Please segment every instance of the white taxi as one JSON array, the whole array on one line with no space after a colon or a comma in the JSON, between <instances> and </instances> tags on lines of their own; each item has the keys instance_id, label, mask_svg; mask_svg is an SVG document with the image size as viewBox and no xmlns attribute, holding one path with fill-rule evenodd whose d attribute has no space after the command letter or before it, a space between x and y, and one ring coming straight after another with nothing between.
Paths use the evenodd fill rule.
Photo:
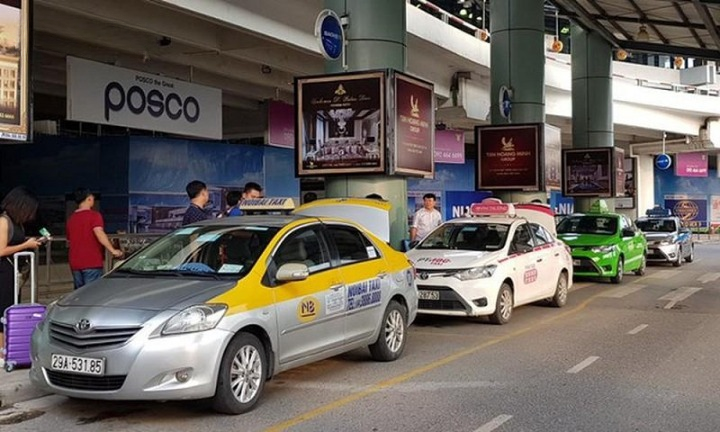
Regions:
<instances>
[{"instance_id":1,"label":"white taxi","mask_svg":"<svg viewBox=\"0 0 720 432\"><path fill-rule=\"evenodd\" d=\"M548 206L540 204L508 204L492 198L470 206L471 217L454 219L444 223L406 254L416 267L419 302L418 313L457 316L487 316L494 324L504 324L510 320L514 307L545 299L556 308L565 305L573 277L572 258L566 245L556 238L553 213Z\"/></svg>"}]
</instances>

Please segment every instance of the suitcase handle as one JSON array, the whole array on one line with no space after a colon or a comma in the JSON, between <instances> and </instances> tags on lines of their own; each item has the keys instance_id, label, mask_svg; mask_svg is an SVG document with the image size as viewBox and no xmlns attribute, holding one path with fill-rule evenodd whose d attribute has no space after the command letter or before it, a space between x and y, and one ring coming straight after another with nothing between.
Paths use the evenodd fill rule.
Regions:
<instances>
[{"instance_id":1,"label":"suitcase handle","mask_svg":"<svg viewBox=\"0 0 720 432\"><path fill-rule=\"evenodd\" d=\"M18 252L13 255L14 288L14 300L15 304L19 304L21 300L20 297L19 270L19 257L30 257L30 270L31 292L31 304L36 302L37 287L36 283L35 262L35 252L31 251L21 251L23 252Z\"/></svg>"}]
</instances>

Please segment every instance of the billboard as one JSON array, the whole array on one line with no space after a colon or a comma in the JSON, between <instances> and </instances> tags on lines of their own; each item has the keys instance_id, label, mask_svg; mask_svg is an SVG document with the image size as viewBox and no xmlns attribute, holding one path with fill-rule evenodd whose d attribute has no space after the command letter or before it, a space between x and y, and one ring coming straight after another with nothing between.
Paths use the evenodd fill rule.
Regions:
<instances>
[{"instance_id":1,"label":"billboard","mask_svg":"<svg viewBox=\"0 0 720 432\"><path fill-rule=\"evenodd\" d=\"M295 121L295 108L290 104L285 103L281 101L268 101L268 145L273 146L293 149L295 145Z\"/></svg>"},{"instance_id":2,"label":"billboard","mask_svg":"<svg viewBox=\"0 0 720 432\"><path fill-rule=\"evenodd\" d=\"M365 72L314 77L295 78L296 112L296 171L298 176L319 176L337 174L385 173L385 72Z\"/></svg>"},{"instance_id":3,"label":"billboard","mask_svg":"<svg viewBox=\"0 0 720 432\"><path fill-rule=\"evenodd\" d=\"M29 87L30 81L30 26L31 20L30 15L31 9L29 0L0 0L0 26L2 36L0 40L0 102L0 139L15 141L27 141L31 135L30 126L31 95Z\"/></svg>"},{"instance_id":4,"label":"billboard","mask_svg":"<svg viewBox=\"0 0 720 432\"><path fill-rule=\"evenodd\" d=\"M477 177L476 189L495 190L505 189L512 190L535 191L541 190L540 158L541 136L542 124L525 124L523 125L481 126L475 127L475 138L478 148Z\"/></svg>"},{"instance_id":5,"label":"billboard","mask_svg":"<svg viewBox=\"0 0 720 432\"><path fill-rule=\"evenodd\" d=\"M665 195L664 200L664 207L672 210L673 213L681 219L682 225L691 229L703 231L708 228L708 203L707 196L695 196L682 194L680 195Z\"/></svg>"},{"instance_id":6,"label":"billboard","mask_svg":"<svg viewBox=\"0 0 720 432\"><path fill-rule=\"evenodd\" d=\"M435 155L434 159L436 163L463 164L465 163L465 133L460 130L443 129L445 130L435 130L435 147L434 151Z\"/></svg>"},{"instance_id":7,"label":"billboard","mask_svg":"<svg viewBox=\"0 0 720 432\"><path fill-rule=\"evenodd\" d=\"M614 178L617 174L614 170L613 147L597 148L567 149L562 150L563 162L563 195L571 197L613 197L615 193L614 186Z\"/></svg>"},{"instance_id":8,"label":"billboard","mask_svg":"<svg viewBox=\"0 0 720 432\"><path fill-rule=\"evenodd\" d=\"M676 154L675 174L680 177L708 177L708 155L704 152L693 152L689 153L680 153Z\"/></svg>"},{"instance_id":9,"label":"billboard","mask_svg":"<svg viewBox=\"0 0 720 432\"><path fill-rule=\"evenodd\" d=\"M622 184L623 188L623 195L615 200L615 207L619 209L630 209L635 208L636 184L636 158L623 158L623 180Z\"/></svg>"},{"instance_id":10,"label":"billboard","mask_svg":"<svg viewBox=\"0 0 720 432\"><path fill-rule=\"evenodd\" d=\"M393 173L431 177L434 173L434 157L435 119L434 89L433 84L394 71L393 77L394 85L394 138Z\"/></svg>"},{"instance_id":11,"label":"billboard","mask_svg":"<svg viewBox=\"0 0 720 432\"><path fill-rule=\"evenodd\" d=\"M545 123L544 128L544 136L542 142L542 157L544 169L544 189L547 191L558 190L562 188L561 179L561 153L562 149L561 132L560 128Z\"/></svg>"},{"instance_id":12,"label":"billboard","mask_svg":"<svg viewBox=\"0 0 720 432\"><path fill-rule=\"evenodd\" d=\"M67 117L71 120L166 132L181 135L217 139L222 139L222 94L221 90L143 72L118 67L73 57L67 57Z\"/></svg>"}]
</instances>

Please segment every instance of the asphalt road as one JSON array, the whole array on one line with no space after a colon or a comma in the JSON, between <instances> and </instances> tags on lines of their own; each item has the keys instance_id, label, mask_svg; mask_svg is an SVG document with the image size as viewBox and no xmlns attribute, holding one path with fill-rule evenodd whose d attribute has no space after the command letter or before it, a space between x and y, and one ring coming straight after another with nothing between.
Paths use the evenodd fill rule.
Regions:
<instances>
[{"instance_id":1,"label":"asphalt road","mask_svg":"<svg viewBox=\"0 0 720 432\"><path fill-rule=\"evenodd\" d=\"M281 374L268 384L264 398L254 411L240 416L216 415L199 403L120 403L72 400L54 395L16 405L16 424L0 426L0 430L41 432L62 430L93 431L249 431L272 430L313 431L665 431L720 431L720 361L720 245L697 245L695 262L681 267L651 266L643 278L628 274L621 285L592 281L577 281L566 308L558 309L534 305L518 308L510 324L501 327L467 319L423 317L412 327L404 357L394 363L374 363L364 349Z\"/></svg>"}]
</instances>

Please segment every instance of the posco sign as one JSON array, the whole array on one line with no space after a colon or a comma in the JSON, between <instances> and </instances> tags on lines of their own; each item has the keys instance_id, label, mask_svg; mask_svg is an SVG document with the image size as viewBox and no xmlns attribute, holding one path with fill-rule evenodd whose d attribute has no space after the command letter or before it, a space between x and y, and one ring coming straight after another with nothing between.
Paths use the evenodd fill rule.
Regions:
<instances>
[{"instance_id":1,"label":"posco sign","mask_svg":"<svg viewBox=\"0 0 720 432\"><path fill-rule=\"evenodd\" d=\"M68 119L72 120L121 126L215 139L222 139L222 96L220 90L163 77L72 57L67 57L68 87L67 105Z\"/></svg>"}]
</instances>

